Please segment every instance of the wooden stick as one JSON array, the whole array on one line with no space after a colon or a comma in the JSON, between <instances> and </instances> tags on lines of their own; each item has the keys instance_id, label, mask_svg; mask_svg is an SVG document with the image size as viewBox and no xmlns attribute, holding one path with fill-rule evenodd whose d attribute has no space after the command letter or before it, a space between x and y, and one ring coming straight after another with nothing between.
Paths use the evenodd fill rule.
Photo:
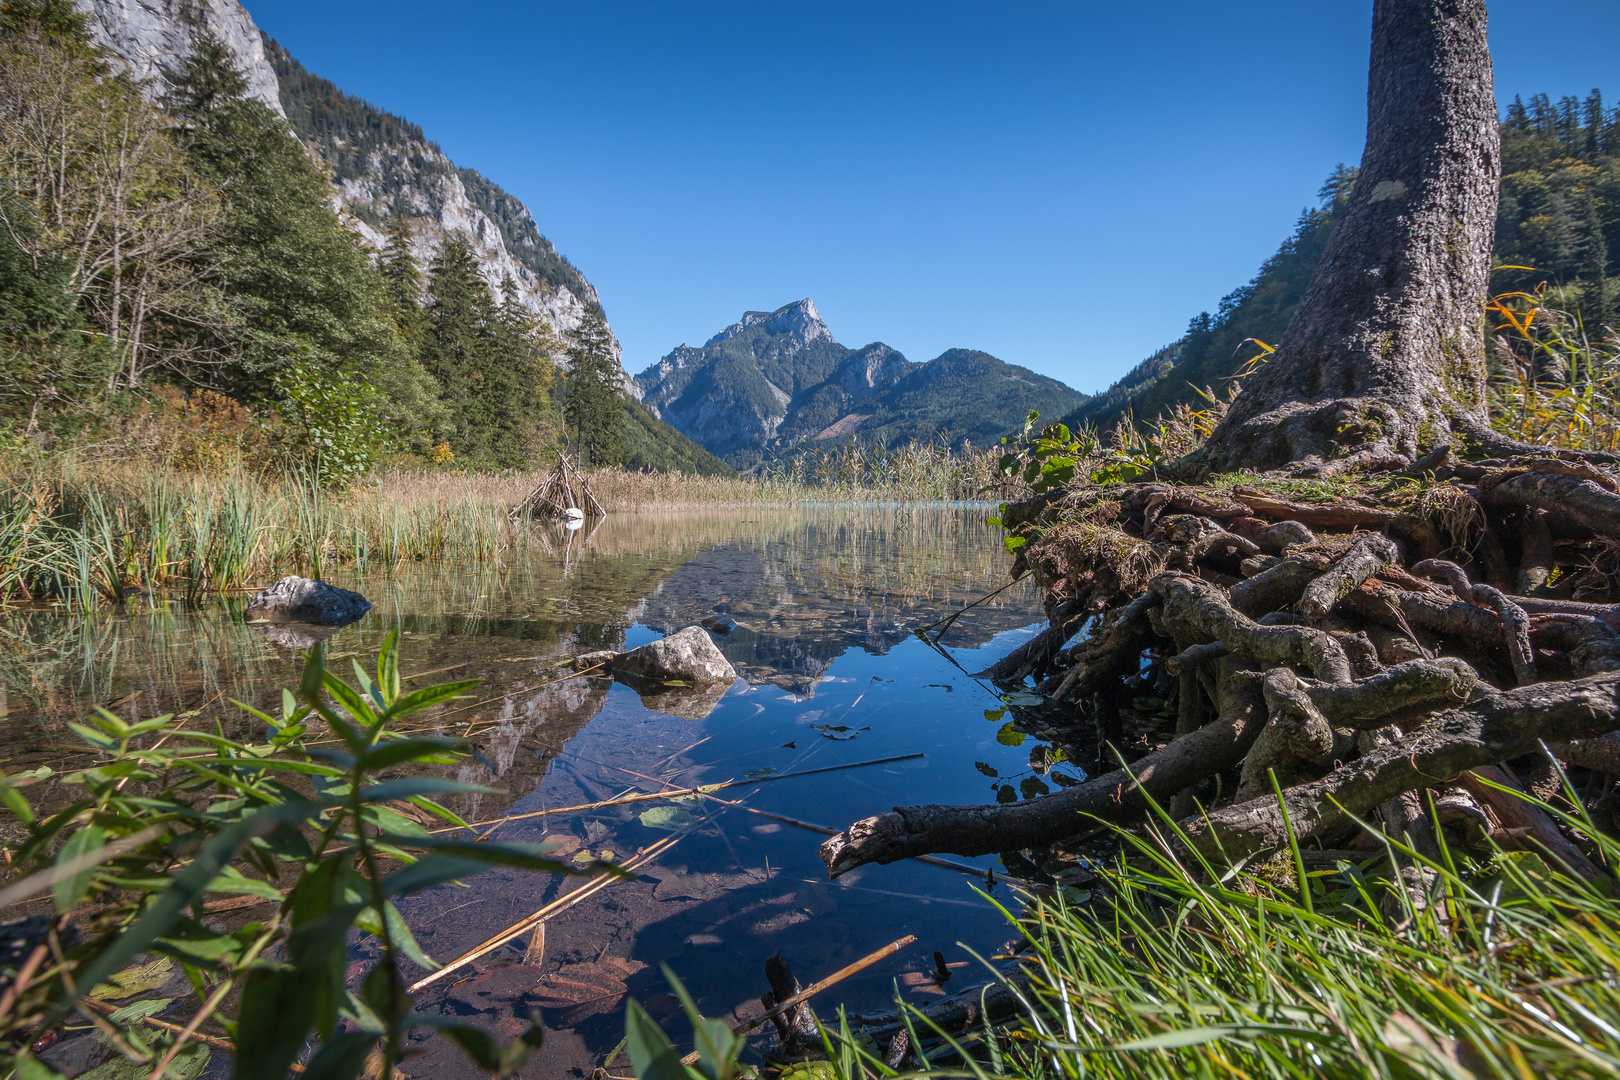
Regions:
<instances>
[{"instance_id":1,"label":"wooden stick","mask_svg":"<svg viewBox=\"0 0 1620 1080\"><path fill-rule=\"evenodd\" d=\"M907 935L850 964L827 977L814 983L762 1015L733 1029L733 1035L743 1035L775 1017L783 1014L816 994L882 960L917 940L914 935ZM701 1055L695 1051L681 1059L683 1065L695 1064Z\"/></svg>"},{"instance_id":2,"label":"wooden stick","mask_svg":"<svg viewBox=\"0 0 1620 1080\"><path fill-rule=\"evenodd\" d=\"M586 812L614 806L656 800L708 794L713 791L735 786L753 784L914 759L927 756L920 751L910 754L772 775L750 779L730 780L709 785L661 792L628 795L581 805L540 810L469 823L468 829L565 813ZM431 831L435 834L457 831L462 827L452 826Z\"/></svg>"},{"instance_id":3,"label":"wooden stick","mask_svg":"<svg viewBox=\"0 0 1620 1080\"><path fill-rule=\"evenodd\" d=\"M411 984L407 989L407 993L414 993L441 980L450 974L529 931L553 915L585 899L621 878L616 875L603 875L557 899L459 956L444 966ZM621 864L620 870L632 870L664 853L690 831L691 826L655 843Z\"/></svg>"},{"instance_id":4,"label":"wooden stick","mask_svg":"<svg viewBox=\"0 0 1620 1080\"><path fill-rule=\"evenodd\" d=\"M828 836L837 835L839 831L827 827L750 807L742 803L716 798L710 795L704 795L709 799L787 824ZM930 855L911 856L909 861L915 861L948 868L969 874L976 877L981 877L988 873L986 869L952 861Z\"/></svg>"},{"instance_id":5,"label":"wooden stick","mask_svg":"<svg viewBox=\"0 0 1620 1080\"><path fill-rule=\"evenodd\" d=\"M460 663L409 675L401 677L401 682L406 682L432 675L454 670L468 666L474 661L468 661Z\"/></svg>"},{"instance_id":6,"label":"wooden stick","mask_svg":"<svg viewBox=\"0 0 1620 1080\"><path fill-rule=\"evenodd\" d=\"M738 801L727 800L705 792L698 795L700 799L705 798L729 807L742 809L752 813L827 836L837 835L837 830L798 819L753 808ZM910 856L913 861L924 862L957 870L976 876L984 875L987 870L966 864L958 863L928 855ZM667 788L671 786L667 782L620 766L612 766L620 771L644 780L663 784Z\"/></svg>"},{"instance_id":7,"label":"wooden stick","mask_svg":"<svg viewBox=\"0 0 1620 1080\"><path fill-rule=\"evenodd\" d=\"M654 772L660 767L670 762L700 745L710 740L713 736L709 735L655 763L648 768Z\"/></svg>"}]
</instances>

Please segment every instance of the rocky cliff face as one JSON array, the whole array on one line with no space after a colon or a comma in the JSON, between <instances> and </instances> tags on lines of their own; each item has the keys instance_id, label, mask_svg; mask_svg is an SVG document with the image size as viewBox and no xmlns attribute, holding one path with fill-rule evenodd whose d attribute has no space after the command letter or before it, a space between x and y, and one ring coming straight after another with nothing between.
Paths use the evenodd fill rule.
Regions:
<instances>
[{"instance_id":1,"label":"rocky cliff face","mask_svg":"<svg viewBox=\"0 0 1620 1080\"><path fill-rule=\"evenodd\" d=\"M837 342L809 298L770 312L748 312L697 349L683 344L636 377L648 407L689 438L739 468L748 469L804 446L852 436L891 445L941 436L983 445L1020 425L1030 408L1052 418L1078 406L1085 397L1059 382L972 350L951 350L927 364L915 363L881 342L854 351Z\"/></svg>"},{"instance_id":2,"label":"rocky cliff face","mask_svg":"<svg viewBox=\"0 0 1620 1080\"><path fill-rule=\"evenodd\" d=\"M165 72L180 66L200 31L211 31L227 44L249 81L249 93L288 118L295 133L328 168L333 180L333 201L340 214L375 248L381 249L387 219L401 214L410 220L414 255L425 269L446 234L460 233L471 240L492 290L510 277L521 301L564 340L578 327L588 307L601 304L596 290L541 234L526 206L474 170L457 167L416 125L343 92L330 82L308 72L284 49L261 33L238 0L75 0L87 15L93 39L139 78L151 81L155 95L165 88ZM639 398L640 387L626 373L621 380L627 392Z\"/></svg>"},{"instance_id":3,"label":"rocky cliff face","mask_svg":"<svg viewBox=\"0 0 1620 1080\"><path fill-rule=\"evenodd\" d=\"M166 86L165 72L175 68L190 52L195 35L211 30L232 52L248 81L248 94L283 114L276 77L268 60L260 32L238 0L75 0L76 6L87 15L92 41L121 63L138 79L151 82L159 92Z\"/></svg>"}]
</instances>

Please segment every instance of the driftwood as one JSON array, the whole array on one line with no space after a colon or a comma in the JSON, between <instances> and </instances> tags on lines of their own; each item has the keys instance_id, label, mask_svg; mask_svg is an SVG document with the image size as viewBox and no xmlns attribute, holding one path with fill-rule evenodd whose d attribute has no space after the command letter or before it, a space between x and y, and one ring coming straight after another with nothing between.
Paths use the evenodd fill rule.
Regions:
<instances>
[{"instance_id":1,"label":"driftwood","mask_svg":"<svg viewBox=\"0 0 1620 1080\"><path fill-rule=\"evenodd\" d=\"M538 517L556 518L585 516L603 517L606 513L594 496L584 476L569 460L566 453L559 452L559 461L554 470L508 513L514 522L526 513Z\"/></svg>"},{"instance_id":2,"label":"driftwood","mask_svg":"<svg viewBox=\"0 0 1620 1080\"><path fill-rule=\"evenodd\" d=\"M1620 569L1607 585L1596 568L1620 540L1620 478L1588 460L1547 457L1468 464L1448 451L1425 460L1425 487L1396 500L1404 479L1368 480L1365 495L1313 503L1260 484L1224 489L1152 484L1112 486L1105 496L1120 508L1114 527L1164 569L1127 594L1108 594L1098 583L1130 581L1073 523L1077 508L1090 516L1103 496L1086 487L1010 509L1028 538L1018 558L1049 591L1053 625L1036 646L991 671L1015 682L1040 667L1039 688L1054 704L1075 710L1073 726L1053 733L1046 707L1042 731L1080 760L1085 747L1119 744L1132 698L1151 690L1174 701L1174 734L1125 759L1109 748L1112 770L1055 793L1005 805L900 807L854 823L820 848L830 874L929 853L981 855L1060 845L1107 822L1141 821L1156 801L1176 816L1192 847L1205 857L1239 859L1285 843L1284 810L1297 836L1343 842L1362 820L1430 851L1436 827L1457 831L1461 839L1530 845L1585 876L1596 872L1579 838L1501 788L1518 786L1506 762L1550 748L1567 766L1620 776L1620 604L1588 601L1573 588L1620 593ZM1053 654L1074 630L1075 596L1100 615L1084 640ZM1546 795L1546 775L1527 789Z\"/></svg>"}]
</instances>

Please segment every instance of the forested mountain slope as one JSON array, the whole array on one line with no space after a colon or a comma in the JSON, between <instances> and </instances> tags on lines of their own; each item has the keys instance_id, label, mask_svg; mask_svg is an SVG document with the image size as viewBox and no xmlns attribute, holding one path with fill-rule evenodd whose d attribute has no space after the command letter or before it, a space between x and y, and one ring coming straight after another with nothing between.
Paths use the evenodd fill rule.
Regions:
<instances>
[{"instance_id":1,"label":"forested mountain slope","mask_svg":"<svg viewBox=\"0 0 1620 1080\"><path fill-rule=\"evenodd\" d=\"M1584 101L1568 96L1555 103L1542 95L1509 104L1502 122L1503 181L1496 237L1494 291L1532 290L1543 282L1566 289L1564 302L1579 311L1588 326L1613 325L1617 322L1617 277L1620 273L1620 108L1608 109L1596 89ZM1147 421L1175 404L1195 400L1195 387L1218 387L1260 349L1250 339L1276 344L1288 326L1355 179L1353 170L1340 166L1322 187L1320 206L1303 212L1295 230L1250 282L1224 297L1215 313L1204 312L1192 318L1185 336L1148 358L1109 388L1063 418L1072 427L1089 423L1107 431L1126 413Z\"/></svg>"}]
</instances>

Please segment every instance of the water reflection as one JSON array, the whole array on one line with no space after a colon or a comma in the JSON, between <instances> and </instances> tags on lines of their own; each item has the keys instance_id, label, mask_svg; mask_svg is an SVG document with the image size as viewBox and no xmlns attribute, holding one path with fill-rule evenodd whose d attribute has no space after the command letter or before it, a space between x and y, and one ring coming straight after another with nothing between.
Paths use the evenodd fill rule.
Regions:
<instances>
[{"instance_id":1,"label":"water reflection","mask_svg":"<svg viewBox=\"0 0 1620 1080\"><path fill-rule=\"evenodd\" d=\"M959 941L988 952L1009 937L1003 921L970 891L981 879L916 862L865 868L831 884L814 852L821 836L780 819L833 827L901 803L990 801L998 790L1038 793L1053 775L1077 776L1071 764L1003 729L997 693L967 676L1025 639L1041 616L1031 587L1013 587L956 621L936 651L912 633L1005 584L1006 557L981 508L831 507L807 511L614 516L578 531L537 530L529 547L482 566L403 566L390 573L329 575L373 600L371 614L330 637L328 661L369 660L390 629L401 632L401 669L419 685L457 677L484 680L474 696L425 719L421 730L468 735L481 752L456 768L458 777L505 793L463 796L452 807L472 820L590 802L619 794L918 754L907 761L728 788L726 799L690 808L702 823L636 881L617 884L548 923L542 967L558 981L515 1001L447 983L423 995L422 1008L472 1015L504 1032L529 1005L541 1005L553 1030L530 1075L584 1074L619 1040L623 990L678 1028L658 967L669 962L713 1016L757 1012L764 957L780 950L809 981L909 931L920 938L912 950L841 985L839 997L854 1009L881 1007L900 974L914 1000L931 993L932 950L965 961ZM133 718L172 711L248 728L226 701L270 705L297 676L299 652L242 617L240 598L192 611L159 596L89 616L54 610L0 610L1 723L15 765L61 757L72 741L63 725L98 704ZM745 678L698 701L636 691L600 678L572 678L564 660L597 649L622 650L722 612L738 625L716 642ZM405 914L428 953L444 961L536 909L566 886L557 881L497 873L411 900ZM568 853L624 857L666 834L642 815L657 802L503 824L501 839L558 841ZM461 1075L461 1059L428 1043L409 1073ZM564 984L598 987L590 1003L557 996ZM527 942L518 940L479 967L520 959Z\"/></svg>"}]
</instances>

